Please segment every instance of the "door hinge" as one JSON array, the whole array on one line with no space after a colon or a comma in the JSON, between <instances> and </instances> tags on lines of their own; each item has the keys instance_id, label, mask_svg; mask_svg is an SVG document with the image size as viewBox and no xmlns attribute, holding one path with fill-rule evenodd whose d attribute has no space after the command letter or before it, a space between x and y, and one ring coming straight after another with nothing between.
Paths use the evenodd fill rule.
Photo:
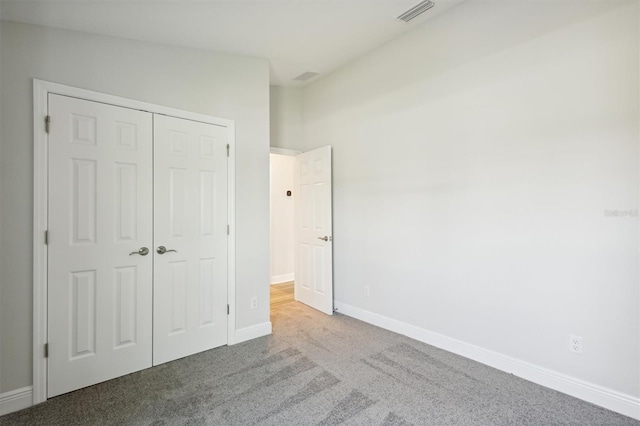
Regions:
<instances>
[{"instance_id":1,"label":"door hinge","mask_svg":"<svg viewBox=\"0 0 640 426\"><path fill-rule=\"evenodd\" d=\"M231 156L230 155L230 146L228 143L226 146L227 153L227 157Z\"/></svg>"},{"instance_id":2,"label":"door hinge","mask_svg":"<svg viewBox=\"0 0 640 426\"><path fill-rule=\"evenodd\" d=\"M44 348L44 354L45 358L48 358L49 356L49 344L47 343L45 343Z\"/></svg>"},{"instance_id":3,"label":"door hinge","mask_svg":"<svg viewBox=\"0 0 640 426\"><path fill-rule=\"evenodd\" d=\"M48 114L45 118L45 129L46 133L49 133L50 131L50 125L51 119L49 115Z\"/></svg>"},{"instance_id":4,"label":"door hinge","mask_svg":"<svg viewBox=\"0 0 640 426\"><path fill-rule=\"evenodd\" d=\"M230 235L230 225L227 225L227 235Z\"/></svg>"},{"instance_id":5,"label":"door hinge","mask_svg":"<svg viewBox=\"0 0 640 426\"><path fill-rule=\"evenodd\" d=\"M48 245L49 240L49 236L48 231L49 230L44 231L44 244L47 245Z\"/></svg>"},{"instance_id":6,"label":"door hinge","mask_svg":"<svg viewBox=\"0 0 640 426\"><path fill-rule=\"evenodd\" d=\"M231 305L227 304L227 315L231 314L230 313L230 306Z\"/></svg>"}]
</instances>

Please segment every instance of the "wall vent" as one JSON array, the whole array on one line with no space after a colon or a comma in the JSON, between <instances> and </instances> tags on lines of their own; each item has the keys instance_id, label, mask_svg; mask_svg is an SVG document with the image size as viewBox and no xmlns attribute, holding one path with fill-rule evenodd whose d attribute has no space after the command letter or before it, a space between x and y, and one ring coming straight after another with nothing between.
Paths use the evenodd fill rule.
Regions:
<instances>
[{"instance_id":1,"label":"wall vent","mask_svg":"<svg viewBox=\"0 0 640 426\"><path fill-rule=\"evenodd\" d=\"M316 72L305 72L294 79L294 80L299 81L306 81L320 74Z\"/></svg>"},{"instance_id":2,"label":"wall vent","mask_svg":"<svg viewBox=\"0 0 640 426\"><path fill-rule=\"evenodd\" d=\"M435 3L429 0L425 0L415 6L407 11L396 18L405 22L408 22L435 6Z\"/></svg>"}]
</instances>

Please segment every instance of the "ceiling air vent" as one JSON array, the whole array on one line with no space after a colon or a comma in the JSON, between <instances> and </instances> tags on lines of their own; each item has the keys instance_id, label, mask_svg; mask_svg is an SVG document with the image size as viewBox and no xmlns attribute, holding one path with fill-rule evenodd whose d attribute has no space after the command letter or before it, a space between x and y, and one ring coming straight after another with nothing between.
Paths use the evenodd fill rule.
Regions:
<instances>
[{"instance_id":1,"label":"ceiling air vent","mask_svg":"<svg viewBox=\"0 0 640 426\"><path fill-rule=\"evenodd\" d=\"M434 6L435 6L435 3L429 0L425 0L407 11L396 18L405 22L408 22L425 12Z\"/></svg>"},{"instance_id":2,"label":"ceiling air vent","mask_svg":"<svg viewBox=\"0 0 640 426\"><path fill-rule=\"evenodd\" d=\"M316 72L305 72L294 79L294 80L299 81L306 81L320 74Z\"/></svg>"}]
</instances>

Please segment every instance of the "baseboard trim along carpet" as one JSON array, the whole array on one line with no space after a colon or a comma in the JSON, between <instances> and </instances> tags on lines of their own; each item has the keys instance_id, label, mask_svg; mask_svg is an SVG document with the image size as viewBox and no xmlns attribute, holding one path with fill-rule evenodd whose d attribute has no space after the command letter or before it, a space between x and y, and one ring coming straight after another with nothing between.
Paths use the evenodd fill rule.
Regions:
<instances>
[{"instance_id":1,"label":"baseboard trim along carpet","mask_svg":"<svg viewBox=\"0 0 640 426\"><path fill-rule=\"evenodd\" d=\"M272 334L272 324L270 321L248 327L236 330L233 334L229 336L228 345L232 345L244 342L249 340L268 335Z\"/></svg>"},{"instance_id":2,"label":"baseboard trim along carpet","mask_svg":"<svg viewBox=\"0 0 640 426\"><path fill-rule=\"evenodd\" d=\"M30 407L32 404L32 386L26 387L11 391L0 394L0 416L24 409Z\"/></svg>"},{"instance_id":3,"label":"baseboard trim along carpet","mask_svg":"<svg viewBox=\"0 0 640 426\"><path fill-rule=\"evenodd\" d=\"M388 330L473 360L541 385L636 419L640 420L640 399L560 373L511 357L495 352L449 337L350 305L336 301L334 305L338 312Z\"/></svg>"}]
</instances>

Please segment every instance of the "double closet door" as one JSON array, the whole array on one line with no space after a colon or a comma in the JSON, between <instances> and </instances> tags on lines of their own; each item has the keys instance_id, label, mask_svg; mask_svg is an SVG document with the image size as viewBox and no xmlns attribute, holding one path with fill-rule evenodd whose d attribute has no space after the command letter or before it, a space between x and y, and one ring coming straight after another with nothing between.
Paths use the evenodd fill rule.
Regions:
<instances>
[{"instance_id":1,"label":"double closet door","mask_svg":"<svg viewBox=\"0 0 640 426\"><path fill-rule=\"evenodd\" d=\"M227 339L227 129L223 127L69 97L49 94L48 105L51 124L49 139L48 314L48 398L225 344Z\"/></svg>"}]
</instances>

